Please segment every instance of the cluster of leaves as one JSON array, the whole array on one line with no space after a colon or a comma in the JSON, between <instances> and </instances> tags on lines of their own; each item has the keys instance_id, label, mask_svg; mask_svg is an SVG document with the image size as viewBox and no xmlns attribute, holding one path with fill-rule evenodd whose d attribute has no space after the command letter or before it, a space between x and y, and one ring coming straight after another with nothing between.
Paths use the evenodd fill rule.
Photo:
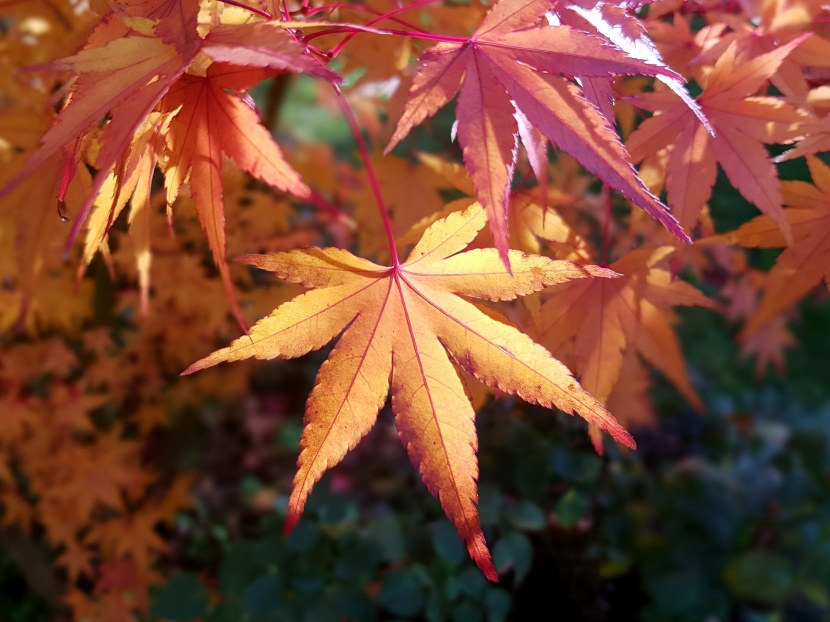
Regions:
<instances>
[{"instance_id":1,"label":"cluster of leaves","mask_svg":"<svg viewBox=\"0 0 830 622\"><path fill-rule=\"evenodd\" d=\"M814 155L827 149L829 40L823 36L825 10L820 2L768 0L742 5L672 1L503 0L493 6L436 2L341 4L197 0L5 1L2 25L4 72L0 105L0 240L2 359L0 365L3 521L49 543L66 580L66 597L78 619L124 620L147 607L146 588L159 579L153 567L165 548L159 533L186 502L187 479L155 461L153 434L206 396L244 392L247 370L206 372L173 382L176 375L247 358L294 358L323 347L340 336L309 397L286 525L296 525L314 484L367 434L390 393L398 434L413 462L486 578L497 579L478 513L475 406L507 394L585 418L596 451L603 453L602 430L632 449L636 443L622 425L653 425L648 362L695 408L702 409L675 333L675 306L717 307L741 328L743 352L781 368L795 306L827 274L830 168ZM286 89L342 116L354 142L315 146L279 100ZM719 166L734 191L764 214L730 232L712 194ZM260 275L225 260L230 251L245 263L312 290L283 304L248 330L249 321L293 294L291 288L264 288ZM779 181L777 163L805 157L811 181ZM738 246L785 249L767 274ZM270 79L265 126L249 92ZM226 344L234 330L229 311L247 334L205 358L205 342ZM720 288L715 302L677 275ZM285 156L268 126L281 113ZM765 145L796 144L774 157Z\"/></svg>"},{"instance_id":2,"label":"cluster of leaves","mask_svg":"<svg viewBox=\"0 0 830 622\"><path fill-rule=\"evenodd\" d=\"M440 520L438 503L424 503L402 451L394 445L393 421L386 417L350 462L314 490L303 520L287 540L277 534L288 502L266 471L242 481L225 481L234 501L211 505L187 523L190 567L199 569L202 581L194 574L179 575L156 593L153 612L167 619L250 620L341 619L368 620L500 620L500 602L511 605L510 620L544 615L553 600L561 615L577 619L621 618L692 621L708 615L761 621L822 619L828 613L828 444L830 436L822 374L804 373L798 382L770 383L759 393L749 361L736 365L734 349L718 345L731 337L729 328L707 311L684 315L683 336L692 366L708 375L698 388L711 413L701 418L664 382L655 395L665 416L660 429L639 430L640 449L609 464L591 453L580 426L542 418L543 413L501 400L481 409L478 429L484 448L479 511L502 583L488 588L463 551L449 524ZM213 450L224 454L234 446L261 453L275 444L253 440L262 435L261 423L245 432L244 413L234 408L216 426ZM816 346L789 359L795 369L808 369L821 361L829 339L827 306L807 305L808 326L798 326L798 338L810 337ZM293 461L301 428L294 419L270 418L279 461ZM281 392L280 386L259 390L259 410ZM232 537L218 530L220 526L240 524L247 525ZM217 461L215 477L228 477L226 463ZM385 466L367 469L381 455Z\"/></svg>"}]
</instances>

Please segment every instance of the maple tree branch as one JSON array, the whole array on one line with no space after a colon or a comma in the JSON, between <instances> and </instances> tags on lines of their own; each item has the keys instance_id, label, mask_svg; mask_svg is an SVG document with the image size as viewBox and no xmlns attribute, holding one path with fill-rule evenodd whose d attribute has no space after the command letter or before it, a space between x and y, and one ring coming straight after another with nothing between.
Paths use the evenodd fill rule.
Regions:
<instances>
[{"instance_id":1,"label":"maple tree branch","mask_svg":"<svg viewBox=\"0 0 830 622\"><path fill-rule=\"evenodd\" d=\"M397 9L384 14L380 14L375 18L366 23L367 27L388 19L400 23L402 21L394 18L397 14L435 2L437 0L420 0L420 1ZM330 52L330 57L335 58L350 41L355 37L357 33L353 33L349 35L334 48ZM402 25L415 31L425 33L426 31L403 22Z\"/></svg>"},{"instance_id":2,"label":"maple tree branch","mask_svg":"<svg viewBox=\"0 0 830 622\"><path fill-rule=\"evenodd\" d=\"M382 219L390 250L393 267L398 268L400 264L389 214L383 198L379 183L367 145L352 108L345 95L338 90L338 101L359 149Z\"/></svg>"}]
</instances>

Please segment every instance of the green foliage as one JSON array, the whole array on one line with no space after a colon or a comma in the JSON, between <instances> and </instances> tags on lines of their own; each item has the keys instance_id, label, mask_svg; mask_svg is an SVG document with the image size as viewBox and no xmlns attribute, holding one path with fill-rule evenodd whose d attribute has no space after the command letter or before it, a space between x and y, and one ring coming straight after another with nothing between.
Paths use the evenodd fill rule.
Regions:
<instances>
[{"instance_id":1,"label":"green foliage","mask_svg":"<svg viewBox=\"0 0 830 622\"><path fill-rule=\"evenodd\" d=\"M219 547L216 572L203 574L202 590L194 586L195 575L179 575L157 592L153 612L174 620L188 601L195 619L206 588L211 592L208 621L380 620L483 621L521 620L556 603L564 619L585 619L598 602L615 616L648 621L697 621L709 617L755 621L820 621L830 614L830 412L816 398L826 391L820 371L824 348L830 348L830 309L807 303L800 338L811 346L792 353L787 364L812 371L792 383L772 382L760 393L748 363L724 365L734 353L724 349L729 329L711 312L686 311L683 338L710 414L691 413L673 392L658 384L655 394L661 409L668 414L661 430L638 430L639 451L597 458L577 423L539 418L535 412L513 411L510 400L491 402L482 412L479 425L483 450L479 511L502 583L489 585L466 556L456 534L435 502L424 507L405 457L393 452L381 487L371 488L378 474L366 473L363 464L342 467L342 476L351 482L348 493L333 492L325 483L312 496L306 516L287 540L279 535L285 499L277 499L255 529L259 536L219 543L205 515L200 530L213 545L191 543L204 562ZM289 457L296 451L289 439L296 426L291 419L275 431L275 450ZM172 593L184 600L168 610ZM248 483L253 489L264 486L255 479Z\"/></svg>"}]
</instances>

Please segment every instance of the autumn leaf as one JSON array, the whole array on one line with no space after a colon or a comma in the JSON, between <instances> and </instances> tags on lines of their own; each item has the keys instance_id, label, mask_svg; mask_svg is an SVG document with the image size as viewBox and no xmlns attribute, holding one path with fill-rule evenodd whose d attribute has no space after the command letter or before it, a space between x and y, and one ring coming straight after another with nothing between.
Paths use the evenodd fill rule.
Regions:
<instances>
[{"instance_id":1,"label":"autumn leaf","mask_svg":"<svg viewBox=\"0 0 830 622\"><path fill-rule=\"evenodd\" d=\"M558 356L567 355L583 386L602 403L606 403L620 377L626 352L632 348L663 373L694 406L700 408L700 401L687 379L684 359L667 310L670 306L683 305L711 306L709 300L687 282L672 280L669 271L659 266L671 253L672 247L638 248L611 264L610 269L622 274L622 278L575 281L555 285L545 292L545 301L539 306L530 306L541 343Z\"/></svg>"},{"instance_id":2,"label":"autumn leaf","mask_svg":"<svg viewBox=\"0 0 830 622\"><path fill-rule=\"evenodd\" d=\"M811 155L807 160L813 183L798 181L784 181L782 185L784 203L788 206L783 212L795 242L789 246L776 221L766 216L757 217L733 232L710 239L708 243L729 242L752 248L779 248L787 246L777 259L764 285L762 299L757 309L743 328L742 336L746 338L803 297L824 278L830 289L830 177L830 167Z\"/></svg>"},{"instance_id":3,"label":"autumn leaf","mask_svg":"<svg viewBox=\"0 0 830 622\"><path fill-rule=\"evenodd\" d=\"M308 189L285 161L269 132L259 124L258 116L238 95L275 72L293 71L333 80L340 78L308 54L302 45L278 23L217 24L201 38L196 30L200 4L195 1L150 0L129 5L124 14L113 13L93 31L84 49L74 55L29 70L66 72L74 77L68 102L18 173L0 191L2 197L26 179L42 173L59 160L64 162L64 177L73 178L80 167L80 141L94 130L95 124L106 118L97 140L99 148L93 165L99 170L70 228L68 246L80 231L100 194L111 183L113 203L106 218L99 217L87 242L86 265L91 250L100 247L109 225L131 195L121 189L135 183L139 162L154 162L158 153L146 152L147 142L138 139L151 125L152 112L161 106L173 117L164 151L169 196L174 198L190 174L196 183L200 217L227 289L231 286L224 255L221 197L221 152L226 153L249 173L279 189L307 197ZM187 96L177 107L170 104Z\"/></svg>"},{"instance_id":4,"label":"autumn leaf","mask_svg":"<svg viewBox=\"0 0 830 622\"><path fill-rule=\"evenodd\" d=\"M819 30L818 25L824 21L822 4L809 2L793 4L776 2L765 6L749 19L733 14L724 13L717 16L716 20L732 30L719 38L699 59L706 63L712 63L722 56L730 45L735 45L741 57L752 58L772 51L811 30ZM770 82L792 103L803 104L809 93L808 77L802 69L809 67L830 67L830 41L821 37L817 32L811 32L808 38L801 37L801 42L770 77Z\"/></svg>"},{"instance_id":5,"label":"autumn leaf","mask_svg":"<svg viewBox=\"0 0 830 622\"><path fill-rule=\"evenodd\" d=\"M689 240L665 206L649 192L629 162L628 155L608 121L583 95L577 86L562 76L595 77L636 74L677 76L668 69L633 58L601 38L564 26L537 26L552 6L547 0L525 0L521 2L499 2L471 38L449 43L444 41L426 51L420 58L421 67L413 82L408 102L387 148L387 153L417 125L447 104L460 89L457 106L457 134L477 197L486 210L496 246L503 260L507 258L507 200L516 158L516 137L520 129L517 112L556 145L654 217L681 240Z\"/></svg>"},{"instance_id":6,"label":"autumn leaf","mask_svg":"<svg viewBox=\"0 0 830 622\"><path fill-rule=\"evenodd\" d=\"M774 160L777 163L794 159L801 156L812 155L821 152L830 151L830 115L821 119L807 123L803 129L803 138L798 141L795 147L776 157Z\"/></svg>"},{"instance_id":7,"label":"autumn leaf","mask_svg":"<svg viewBox=\"0 0 830 622\"><path fill-rule=\"evenodd\" d=\"M301 451L286 525L290 528L298 520L313 484L369 431L391 388L393 411L401 440L431 493L437 496L477 564L490 580L497 580L476 512L478 471L476 455L475 413L452 361L487 385L538 404L578 414L632 448L635 441L600 404L579 386L565 366L520 331L491 317L465 297L507 301L553 284L591 276L612 276L611 271L510 251L511 277L494 248L462 251L486 223L485 211L477 203L430 226L402 266L383 267L339 249L312 249L243 257L242 262L275 272L279 277L314 290L283 305L253 327L249 334L187 368L186 375L222 362L251 358L293 358L320 348L342 333L328 360L322 366L307 405Z\"/></svg>"},{"instance_id":8,"label":"autumn leaf","mask_svg":"<svg viewBox=\"0 0 830 622\"><path fill-rule=\"evenodd\" d=\"M282 154L267 129L260 124L258 114L232 92L244 92L268 76L261 70L242 69L236 66L214 62L204 76L184 75L160 102L161 109L173 117L166 139L166 163L164 167L168 205L172 206L183 183L188 179L199 217L227 292L241 324L241 315L235 301L230 273L225 257L225 239L222 173L222 153L226 154L249 173L272 186L299 196L307 196L310 190L284 160Z\"/></svg>"},{"instance_id":9,"label":"autumn leaf","mask_svg":"<svg viewBox=\"0 0 830 622\"><path fill-rule=\"evenodd\" d=\"M756 377L760 377L765 370L769 367L779 374L783 375L785 371L785 350L797 346L797 341L789 328L790 318L786 312L776 316L752 332L744 336L741 342L741 358L743 359L751 357L755 359L754 372Z\"/></svg>"},{"instance_id":10,"label":"autumn leaf","mask_svg":"<svg viewBox=\"0 0 830 622\"><path fill-rule=\"evenodd\" d=\"M184 59L173 46L158 38L135 34L124 36L124 27L114 20L96 30L94 43L74 56L60 60L39 68L76 74L69 103L58 114L55 125L47 131L23 168L1 192L6 192L22 180L34 174L43 164L65 152L78 152L73 146L88 132L95 122L109 115L110 119L101 134L102 147L97 162L99 170L87 199L73 225L71 237L78 233L112 168L133 140L134 135L171 84L186 70L191 59ZM112 37L102 44L100 38ZM69 156L77 161L79 155ZM195 14L192 25L195 31Z\"/></svg>"},{"instance_id":11,"label":"autumn leaf","mask_svg":"<svg viewBox=\"0 0 830 622\"><path fill-rule=\"evenodd\" d=\"M576 0L563 0L562 4L569 10L559 12L560 17L566 25L570 25L589 31L593 28L600 34L625 52L631 57L645 61L652 65L668 68L661 57L660 53L638 18L628 13L624 7L604 2L580 2ZM582 78L583 87L591 102L601 109L607 119L614 119L614 114L609 105L613 102L611 78ZM668 74L659 74L654 77L671 89L697 118L706 129L711 132L711 126L696 101L689 95L684 86L685 81L672 72ZM590 25L587 29L583 25Z\"/></svg>"},{"instance_id":12,"label":"autumn leaf","mask_svg":"<svg viewBox=\"0 0 830 622\"><path fill-rule=\"evenodd\" d=\"M545 191L541 186L529 191L518 188L509 193L509 229L512 247L528 253L541 254L543 249L540 240L545 240L551 255L557 258L586 263L591 262L591 254L587 243L557 211L559 207L572 206L582 199L586 187L565 176L558 166L549 166L545 174L552 173L554 186ZM432 155L422 153L418 156L423 167L440 174L453 188L470 196L475 192L462 167ZM406 244L414 244L430 224L458 209L463 198L445 205L444 209L415 223L405 235L401 236L401 241Z\"/></svg>"},{"instance_id":13,"label":"autumn leaf","mask_svg":"<svg viewBox=\"0 0 830 622\"><path fill-rule=\"evenodd\" d=\"M789 239L789 227L782 213L780 186L776 169L763 144L780 143L796 138L808 116L791 105L775 97L753 96L767 81L785 59L802 42L803 36L769 53L738 63L736 46L732 46L720 57L706 79L705 88L697 101L716 132L712 137L691 111L670 93L657 91L630 98L631 103L658 114L643 122L629 137L627 144L635 163L670 147L665 176L668 202L684 229L691 229L697 221L700 211L710 198L719 163L734 187L748 200L773 219Z\"/></svg>"}]
</instances>

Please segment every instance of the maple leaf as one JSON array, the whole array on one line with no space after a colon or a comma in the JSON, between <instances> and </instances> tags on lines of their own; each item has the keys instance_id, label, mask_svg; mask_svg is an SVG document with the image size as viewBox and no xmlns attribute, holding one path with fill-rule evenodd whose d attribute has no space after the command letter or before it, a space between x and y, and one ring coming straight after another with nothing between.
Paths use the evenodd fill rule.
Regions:
<instances>
[{"instance_id":1,"label":"maple leaf","mask_svg":"<svg viewBox=\"0 0 830 622\"><path fill-rule=\"evenodd\" d=\"M803 138L797 142L795 147L778 156L773 160L777 163L794 159L801 156L812 155L816 153L830 151L830 115L823 118L805 125L803 129Z\"/></svg>"},{"instance_id":2,"label":"maple leaf","mask_svg":"<svg viewBox=\"0 0 830 622\"><path fill-rule=\"evenodd\" d=\"M602 2L580 2L576 0L558 0L567 10L558 13L563 22L586 30L594 29L630 56L667 69L655 44L648 35L640 20L626 12L625 8ZM613 119L614 115L610 105L613 100L611 78L582 78L584 91L590 100L602 110L607 119ZM712 132L708 121L698 105L690 96L684 87L685 81L677 75L657 74L656 79L666 84L698 119L708 131ZM588 28L582 28L581 20L590 25ZM572 20L575 15L581 19Z\"/></svg>"},{"instance_id":3,"label":"maple leaf","mask_svg":"<svg viewBox=\"0 0 830 622\"><path fill-rule=\"evenodd\" d=\"M629 137L627 144L634 162L638 162L659 151L670 148L665 175L668 203L684 228L691 229L697 221L700 211L710 198L719 163L734 187L749 201L776 221L789 238L789 228L782 213L780 186L776 169L763 144L778 143L796 138L808 116L780 99L772 97L753 97L791 52L802 41L802 37L766 54L738 63L736 46L730 46L718 60L706 79L706 87L697 101L716 132L712 137L689 109L665 91L644 94L630 99L637 106L659 113L643 122Z\"/></svg>"},{"instance_id":4,"label":"maple leaf","mask_svg":"<svg viewBox=\"0 0 830 622\"><path fill-rule=\"evenodd\" d=\"M679 13L674 13L671 24L665 21L650 19L648 25L648 31L650 38L660 51L665 62L676 71L685 76L699 80L704 66L699 63L693 62L712 41L720 37L727 26L721 23L710 24L696 31L692 30L689 23L689 18ZM652 10L647 17L652 18Z\"/></svg>"},{"instance_id":5,"label":"maple leaf","mask_svg":"<svg viewBox=\"0 0 830 622\"><path fill-rule=\"evenodd\" d=\"M31 68L75 74L69 100L19 172L0 191L1 196L35 173L51 173L46 167L64 161L64 178L75 179L80 157L80 142L102 118L108 119L100 132L98 153L94 163L98 171L72 225L67 246L75 239L107 182L117 185L126 180L136 184L135 173L143 161L155 162L153 153L147 153L147 141L138 139L152 124L147 121L164 97L167 104L184 94L195 97L168 111L180 129L170 128L167 174L171 197L175 197L189 172L198 183L200 216L227 289L230 281L224 257L224 233L221 223L221 180L216 180L223 150L252 175L283 190L306 196L309 190L285 162L267 130L258 124L258 115L225 89L241 93L273 72L296 71L336 81L340 78L315 59L279 23L219 24L200 37L196 25L201 3L195 1L151 0L128 5L123 13L109 14L91 34L86 47L74 56ZM113 192L116 199L106 219L100 218L88 240L85 264L89 258L89 249L100 247L104 234L130 196L119 187ZM197 130L196 139L183 146L175 139L188 134L187 128ZM198 158L195 175L191 159Z\"/></svg>"},{"instance_id":6,"label":"maple leaf","mask_svg":"<svg viewBox=\"0 0 830 622\"><path fill-rule=\"evenodd\" d=\"M822 4L818 2L769 2L749 20L739 15L725 13L717 14L713 21L720 22L732 30L715 43L701 55L700 60L709 63L714 62L733 44L737 47L740 56L751 58L773 51L782 45L800 37L801 41L794 51L781 64L770 77L770 81L789 101L800 104L804 102L809 92L808 80L803 71L803 67L830 67L830 42L814 32L807 38L801 35L814 29L824 20Z\"/></svg>"},{"instance_id":7,"label":"maple leaf","mask_svg":"<svg viewBox=\"0 0 830 622\"><path fill-rule=\"evenodd\" d=\"M376 174L393 227L393 232L397 237L408 230L423 217L440 211L445 206L438 189L446 185L440 176L431 170L393 155L383 156L378 152L372 158ZM367 182L365 172L357 171L360 175L352 180L346 179L344 198L355 206L354 215L357 226L358 243L362 256L375 256L384 262L390 257L381 222L378 217L371 188ZM464 206L470 205L471 199Z\"/></svg>"},{"instance_id":8,"label":"maple leaf","mask_svg":"<svg viewBox=\"0 0 830 622\"><path fill-rule=\"evenodd\" d=\"M543 249L539 239L547 241L549 253L556 258L587 263L591 261L590 250L587 243L558 212L555 208L575 205L583 196L587 185L579 182L588 180L587 176L581 180L569 177L566 171L560 169L560 161L554 166L548 166L556 187L545 191L541 186L530 192L517 188L509 194L509 229L513 247L528 253L540 254ZM438 173L454 188L470 196L474 195L474 190L462 167L434 156L422 153L417 155L423 166ZM409 231L401 237L401 243L414 244L430 224L458 209L463 199L446 204L443 210L423 219L411 227Z\"/></svg>"},{"instance_id":9,"label":"maple leaf","mask_svg":"<svg viewBox=\"0 0 830 622\"><path fill-rule=\"evenodd\" d=\"M549 0L525 0L521 2L502 1L491 10L472 37L451 43L443 42L427 50L420 58L421 67L413 82L404 112L385 152L389 152L416 125L442 108L460 90L457 106L457 134L477 197L486 208L496 247L505 262L507 254L507 200L516 158L516 136L520 129L517 112L559 148L575 157L589 170L645 210L682 240L689 240L665 206L649 192L629 162L628 154L606 118L583 96L579 88L562 76L595 77L636 74L677 76L668 69L633 58L601 38L564 26L536 26L551 7Z\"/></svg>"},{"instance_id":10,"label":"maple leaf","mask_svg":"<svg viewBox=\"0 0 830 622\"><path fill-rule=\"evenodd\" d=\"M618 381L609 397L607 406L623 424L629 427L653 427L657 425L657 416L652 402L649 395L652 385L649 371L639 358L634 350L629 350L626 355Z\"/></svg>"},{"instance_id":11,"label":"maple leaf","mask_svg":"<svg viewBox=\"0 0 830 622\"><path fill-rule=\"evenodd\" d=\"M782 183L783 201L789 208L782 211L792 232L794 243L788 246L786 239L778 227L778 223L767 216L759 216L730 233L710 238L706 243L729 242L755 248L776 248L787 247L778 257L765 282L761 302L742 330L743 339L775 318L779 313L795 303L804 296L824 278L830 290L830 191L830 167L811 155L807 160L813 184L801 181L786 181Z\"/></svg>"},{"instance_id":12,"label":"maple leaf","mask_svg":"<svg viewBox=\"0 0 830 622\"><path fill-rule=\"evenodd\" d=\"M483 383L541 405L577 413L631 448L635 441L599 403L579 386L565 366L520 331L493 318L463 297L509 300L570 279L614 274L606 270L510 251L512 276L506 271L495 248L462 251L486 223L485 211L476 203L430 226L403 265L388 269L339 249L312 249L243 257L242 262L275 272L281 278L309 287L313 290L283 305L253 327L247 336L188 367L186 375L221 362L250 358L294 358L321 347L342 333L328 360L322 366L307 405L297 474L289 504L288 529L298 520L313 484L369 431L390 389L398 434L431 493L437 496L471 555L488 578L497 579L477 518L475 415L462 382L449 357Z\"/></svg>"},{"instance_id":13,"label":"maple leaf","mask_svg":"<svg viewBox=\"0 0 830 622\"><path fill-rule=\"evenodd\" d=\"M76 55L38 68L79 74L73 85L71 99L58 115L54 126L43 135L39 145L24 166L1 192L6 192L20 181L33 174L46 162L67 152L67 158L77 158L78 142L98 120L109 115L110 119L101 134L101 148L97 161L100 170L73 226L72 236L77 234L112 168L133 140L133 136L169 87L188 67L190 59L183 58L175 47L158 38L140 35L124 36L123 28L115 21L106 23L107 29L100 27L94 32L101 38L106 30L113 39L83 50Z\"/></svg>"},{"instance_id":14,"label":"maple leaf","mask_svg":"<svg viewBox=\"0 0 830 622\"><path fill-rule=\"evenodd\" d=\"M785 369L784 353L786 349L796 346L797 342L788 326L790 319L787 314L782 313L750 333L744 336L741 342L741 359L755 357L754 374L759 378L767 367L771 367L779 374L783 374Z\"/></svg>"},{"instance_id":15,"label":"maple leaf","mask_svg":"<svg viewBox=\"0 0 830 622\"><path fill-rule=\"evenodd\" d=\"M679 343L671 325L671 318L665 316L665 308L676 305L710 306L708 299L690 285L682 281L672 281L669 271L658 267L672 252L673 248L665 247L643 248L630 252L609 267L624 276L616 279L595 279L554 285L546 291L545 301L539 306L528 305L537 327L540 342L557 355L574 352L569 358L584 387L602 403L606 403L620 377L625 355L629 348L634 348L648 361L663 373L693 405L700 407L700 401L688 381Z\"/></svg>"},{"instance_id":16,"label":"maple leaf","mask_svg":"<svg viewBox=\"0 0 830 622\"><path fill-rule=\"evenodd\" d=\"M230 273L225 257L225 239L222 173L222 156L223 152L251 174L272 186L300 196L308 195L309 189L283 159L282 154L267 129L260 124L258 114L229 91L241 92L257 84L268 75L261 70L243 69L237 66L213 63L204 77L185 74L160 103L161 109L174 116L166 137L167 161L164 165L168 205L172 205L183 183L188 179L199 216L228 295L235 301ZM237 318L242 316L234 302Z\"/></svg>"},{"instance_id":17,"label":"maple leaf","mask_svg":"<svg viewBox=\"0 0 830 622\"><path fill-rule=\"evenodd\" d=\"M68 574L71 583L75 583L81 575L92 576L93 574L90 550L74 539L64 543L64 550L56 560L56 564L65 568Z\"/></svg>"}]
</instances>

